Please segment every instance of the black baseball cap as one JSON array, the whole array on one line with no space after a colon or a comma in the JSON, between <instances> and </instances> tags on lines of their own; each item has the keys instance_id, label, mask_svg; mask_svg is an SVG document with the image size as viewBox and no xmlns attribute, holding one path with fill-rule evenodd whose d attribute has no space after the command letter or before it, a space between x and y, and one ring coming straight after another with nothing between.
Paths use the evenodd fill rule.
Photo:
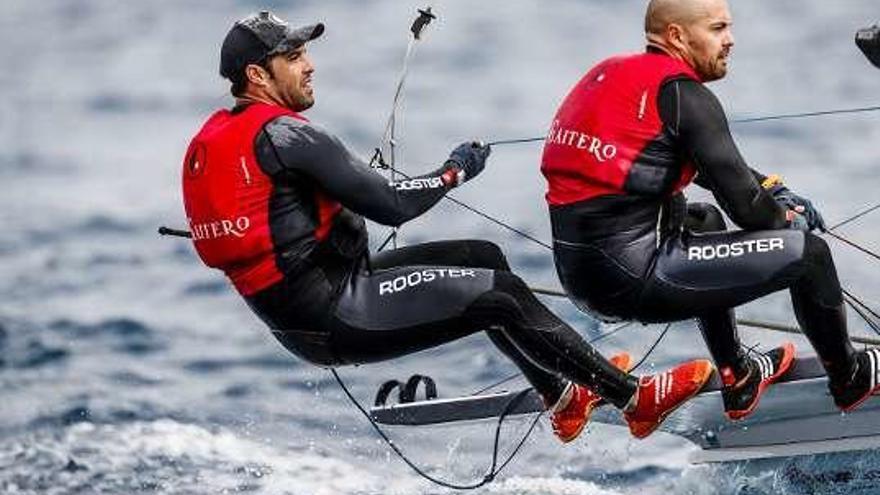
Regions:
<instances>
[{"instance_id":1,"label":"black baseball cap","mask_svg":"<svg viewBox=\"0 0 880 495\"><path fill-rule=\"evenodd\" d=\"M319 37L324 31L324 26L321 22L297 28L292 28L284 21L271 12L267 11L260 11L236 22L227 34L221 47L220 66L220 74L224 77L231 80L237 79L248 64L258 63L273 55L289 51Z\"/></svg>"}]
</instances>

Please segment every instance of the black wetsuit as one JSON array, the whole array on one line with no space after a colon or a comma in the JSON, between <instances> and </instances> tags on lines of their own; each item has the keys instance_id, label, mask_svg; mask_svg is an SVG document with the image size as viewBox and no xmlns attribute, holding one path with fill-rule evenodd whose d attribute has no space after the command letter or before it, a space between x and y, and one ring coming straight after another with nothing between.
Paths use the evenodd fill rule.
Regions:
<instances>
[{"instance_id":1,"label":"black wetsuit","mask_svg":"<svg viewBox=\"0 0 880 495\"><path fill-rule=\"evenodd\" d=\"M276 242L276 258L286 274L281 281L246 298L249 304L288 349L315 364L329 366L380 361L422 350L484 330L495 345L515 362L548 403L556 402L568 379L588 386L619 407L623 407L635 392L638 380L617 370L568 326L539 302L521 279L512 274L502 252L493 244L481 241L450 241L416 245L369 256L363 216L383 224L398 225L421 214L442 198L450 186L436 182L444 168L417 179L392 184L351 153L339 140L319 127L285 115L267 123L254 143L258 165L274 184L268 220ZM315 194L323 194L342 205L325 240L317 240L314 233L321 222Z\"/></svg>"},{"instance_id":2,"label":"black wetsuit","mask_svg":"<svg viewBox=\"0 0 880 495\"><path fill-rule=\"evenodd\" d=\"M663 126L662 133L643 150L643 161L670 159L674 162L690 161L697 169L696 183L712 192L719 205L743 231L725 231L724 219L715 207L705 204L686 205L683 195L626 194L603 196L567 205L551 206L556 265L564 287L576 302L598 314L647 322L664 322L696 317L714 359L719 367L730 366L739 371L743 355L731 308L789 287L798 321L832 376L841 378L853 369L853 350L848 340L842 295L831 254L825 242L817 235L786 229L784 211L760 184L764 177L747 166L729 133L728 122L718 99L702 84L686 76L664 82L658 94L658 107Z\"/></svg>"}]
</instances>

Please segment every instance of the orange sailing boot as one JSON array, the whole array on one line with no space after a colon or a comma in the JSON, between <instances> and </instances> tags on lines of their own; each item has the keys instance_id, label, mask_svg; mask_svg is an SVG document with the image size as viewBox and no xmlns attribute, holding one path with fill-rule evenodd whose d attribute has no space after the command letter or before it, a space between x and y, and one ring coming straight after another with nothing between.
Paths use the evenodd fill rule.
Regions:
<instances>
[{"instance_id":1,"label":"orange sailing boot","mask_svg":"<svg viewBox=\"0 0 880 495\"><path fill-rule=\"evenodd\" d=\"M578 437L588 422L592 412L604 399L587 387L570 382L552 410L551 422L554 433L563 443L568 443ZM624 352L611 357L610 362L618 368L625 371L631 367L631 358L628 353Z\"/></svg>"},{"instance_id":2,"label":"orange sailing boot","mask_svg":"<svg viewBox=\"0 0 880 495\"><path fill-rule=\"evenodd\" d=\"M699 359L684 363L662 373L640 377L637 391L636 402L632 410L623 413L633 436L640 439L646 437L656 430L667 416L686 401L698 393L709 379L714 369L710 361L703 359Z\"/></svg>"}]
</instances>

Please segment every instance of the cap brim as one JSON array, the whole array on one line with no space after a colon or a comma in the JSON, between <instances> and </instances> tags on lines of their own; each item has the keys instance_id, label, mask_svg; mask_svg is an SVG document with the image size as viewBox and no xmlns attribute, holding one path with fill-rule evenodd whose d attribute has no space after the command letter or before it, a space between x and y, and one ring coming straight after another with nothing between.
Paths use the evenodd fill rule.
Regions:
<instances>
[{"instance_id":1,"label":"cap brim","mask_svg":"<svg viewBox=\"0 0 880 495\"><path fill-rule=\"evenodd\" d=\"M318 23L289 30L285 39L272 51L276 53L285 51L297 48L302 45L319 37L323 34L325 27L323 23Z\"/></svg>"}]
</instances>

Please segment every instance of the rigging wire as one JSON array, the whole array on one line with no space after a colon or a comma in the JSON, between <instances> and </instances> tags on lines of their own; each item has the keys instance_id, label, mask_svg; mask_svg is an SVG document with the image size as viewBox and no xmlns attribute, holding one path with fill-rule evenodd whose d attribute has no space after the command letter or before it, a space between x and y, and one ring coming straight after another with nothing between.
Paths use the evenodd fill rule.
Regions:
<instances>
[{"instance_id":1,"label":"rigging wire","mask_svg":"<svg viewBox=\"0 0 880 495\"><path fill-rule=\"evenodd\" d=\"M803 334L798 327L776 323L739 318L737 318L736 323L743 326L786 333L799 334ZM880 323L880 314L865 303L849 292L845 288L841 288L846 297L852 298L861 308L870 314ZM569 297L564 292L545 288L530 287L530 290L535 293L552 297L565 298ZM875 339L867 337L851 336L850 339L854 342L875 346L880 346L880 339ZM622 327L636 323L635 321L630 321ZM604 338L604 336L600 336L597 340Z\"/></svg>"},{"instance_id":2,"label":"rigging wire","mask_svg":"<svg viewBox=\"0 0 880 495\"><path fill-rule=\"evenodd\" d=\"M793 334L798 334L802 335L801 329L795 326L745 319L736 319L737 324L743 326ZM880 346L880 339L876 339L868 337L851 336L850 339L852 342L874 346Z\"/></svg>"},{"instance_id":3,"label":"rigging wire","mask_svg":"<svg viewBox=\"0 0 880 495\"><path fill-rule=\"evenodd\" d=\"M730 123L738 124L753 123L780 120L790 120L824 116L861 113L873 112L880 111L880 106L868 106L855 108L805 112L800 113L784 114L735 119Z\"/></svg>"},{"instance_id":4,"label":"rigging wire","mask_svg":"<svg viewBox=\"0 0 880 495\"><path fill-rule=\"evenodd\" d=\"M880 314L879 314L862 301L855 297L855 296L845 289L842 289L844 294L852 299L860 305L864 309L870 313L875 319L880 320Z\"/></svg>"},{"instance_id":5,"label":"rigging wire","mask_svg":"<svg viewBox=\"0 0 880 495\"><path fill-rule=\"evenodd\" d=\"M496 388L502 385L518 378L522 376L522 373L515 373L500 380L492 383L476 391L471 393L472 396L479 395ZM629 321L618 326L588 341L591 345L615 334L636 323L633 321Z\"/></svg>"},{"instance_id":6,"label":"rigging wire","mask_svg":"<svg viewBox=\"0 0 880 495\"><path fill-rule=\"evenodd\" d=\"M858 213L834 225L826 230L832 231L840 229L839 228L852 222L875 211L880 208L880 203L877 204Z\"/></svg>"},{"instance_id":7,"label":"rigging wire","mask_svg":"<svg viewBox=\"0 0 880 495\"><path fill-rule=\"evenodd\" d=\"M656 349L668 333L672 326L672 323L668 323L650 347L643 356L627 373L631 373L640 367Z\"/></svg>"},{"instance_id":8,"label":"rigging wire","mask_svg":"<svg viewBox=\"0 0 880 495\"><path fill-rule=\"evenodd\" d=\"M876 106L871 106L841 109L783 114L775 114L763 116L741 118L730 120L730 124L745 124L783 120L791 120L836 115L875 112L880 111L880 105ZM489 146L495 146L521 144L544 141L546 136L539 137L505 139L488 142Z\"/></svg>"},{"instance_id":9,"label":"rigging wire","mask_svg":"<svg viewBox=\"0 0 880 495\"><path fill-rule=\"evenodd\" d=\"M844 292L844 300L867 324L874 333L880 335L880 328L876 320L872 319L868 314L875 315L877 314L863 302L859 299L847 292Z\"/></svg>"},{"instance_id":10,"label":"rigging wire","mask_svg":"<svg viewBox=\"0 0 880 495\"><path fill-rule=\"evenodd\" d=\"M840 235L829 230L824 233L850 246L875 259L876 260L880 261L880 255Z\"/></svg>"},{"instance_id":11,"label":"rigging wire","mask_svg":"<svg viewBox=\"0 0 880 495\"><path fill-rule=\"evenodd\" d=\"M395 182L399 174L396 168L396 149L397 143L396 138L397 114L401 107L405 84L409 71L409 66L417 44L424 30L436 17L432 12L431 7L424 9L418 9L419 16L413 21L410 30L411 35L409 39L404 57L400 74L398 78L391 109L379 146L375 151L370 163L377 161L388 167L391 182ZM383 246L390 240L395 249L397 246L398 228L394 227L390 236ZM387 156L389 161L385 162L384 157Z\"/></svg>"},{"instance_id":12,"label":"rigging wire","mask_svg":"<svg viewBox=\"0 0 880 495\"><path fill-rule=\"evenodd\" d=\"M477 208L470 205L456 198L449 193L441 199L451 202L464 209L471 212L492 223L549 250L553 249L551 245L518 228L513 226L508 223L490 215ZM382 251L387 245L391 237L397 235L396 228L381 245L378 251ZM412 179L412 176L397 170L397 174L408 180ZM379 166L373 168L387 168L384 164L380 162Z\"/></svg>"},{"instance_id":13,"label":"rigging wire","mask_svg":"<svg viewBox=\"0 0 880 495\"><path fill-rule=\"evenodd\" d=\"M861 310L859 305L855 304L850 298L845 297L844 299L847 304L866 322L871 330L879 335L880 335L880 330L872 320L870 320L863 310Z\"/></svg>"},{"instance_id":14,"label":"rigging wire","mask_svg":"<svg viewBox=\"0 0 880 495\"><path fill-rule=\"evenodd\" d=\"M536 414L525 433L506 458L499 466L498 461L501 428L505 418L531 393L531 388L523 390L512 397L498 418L495 431L491 463L486 475L479 481L466 484L455 483L440 479L428 473L413 462L396 444L375 421L375 420L357 400L345 384L335 369L331 368L330 370L340 387L348 398L368 421L376 432L397 455L404 462L416 473L423 478L439 486L459 490L472 490L482 487L494 480L518 454L536 427L540 418L544 415L543 411Z\"/></svg>"}]
</instances>

